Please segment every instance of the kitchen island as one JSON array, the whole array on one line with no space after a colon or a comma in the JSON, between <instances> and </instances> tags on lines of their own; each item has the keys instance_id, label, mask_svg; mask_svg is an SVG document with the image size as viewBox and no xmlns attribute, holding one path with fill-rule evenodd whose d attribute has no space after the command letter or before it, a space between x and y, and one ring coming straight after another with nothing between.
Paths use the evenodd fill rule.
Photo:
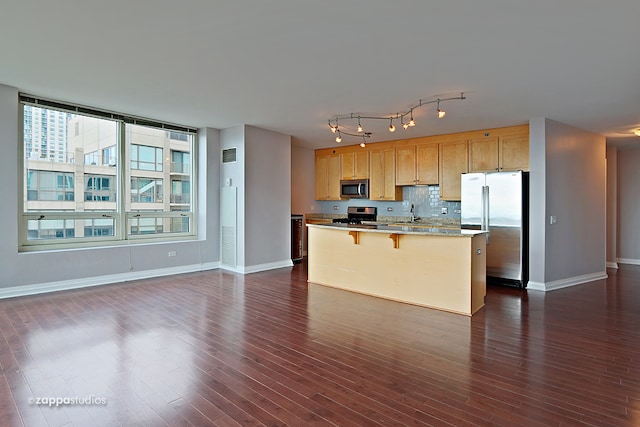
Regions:
<instances>
[{"instance_id":1,"label":"kitchen island","mask_svg":"<svg viewBox=\"0 0 640 427\"><path fill-rule=\"evenodd\" d=\"M486 260L485 256L486 242L485 233L480 231L419 227L408 225L352 224L308 224L308 282L402 302L471 316L483 306L486 293Z\"/></svg>"}]
</instances>

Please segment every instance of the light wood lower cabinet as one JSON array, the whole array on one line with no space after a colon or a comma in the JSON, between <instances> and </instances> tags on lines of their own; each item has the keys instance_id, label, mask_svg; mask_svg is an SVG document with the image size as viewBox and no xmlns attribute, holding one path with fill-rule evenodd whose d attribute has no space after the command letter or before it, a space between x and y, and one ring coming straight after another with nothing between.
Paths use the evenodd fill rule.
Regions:
<instances>
[{"instance_id":1,"label":"light wood lower cabinet","mask_svg":"<svg viewBox=\"0 0 640 427\"><path fill-rule=\"evenodd\" d=\"M441 200L459 201L461 198L461 174L468 172L468 145L466 140L457 142L451 142L444 144L440 144L439 154L440 154L439 162L440 180L439 178L440 188L440 196Z\"/></svg>"},{"instance_id":2,"label":"light wood lower cabinet","mask_svg":"<svg viewBox=\"0 0 640 427\"><path fill-rule=\"evenodd\" d=\"M486 236L482 234L465 237L422 235L417 233L397 234L347 230L311 224L308 228L308 281L312 284L318 284L407 303L439 309L470 316L483 307L486 291Z\"/></svg>"},{"instance_id":3,"label":"light wood lower cabinet","mask_svg":"<svg viewBox=\"0 0 640 427\"><path fill-rule=\"evenodd\" d=\"M388 148L384 149L370 150L370 173L369 196L370 200L401 200L402 196L402 191L401 187L396 187L395 178L395 157L393 148Z\"/></svg>"}]
</instances>

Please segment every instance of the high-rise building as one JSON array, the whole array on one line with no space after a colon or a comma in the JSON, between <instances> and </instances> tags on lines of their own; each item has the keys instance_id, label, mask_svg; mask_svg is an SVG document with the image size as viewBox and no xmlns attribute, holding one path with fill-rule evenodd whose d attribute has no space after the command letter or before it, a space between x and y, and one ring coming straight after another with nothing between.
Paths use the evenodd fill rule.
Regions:
<instances>
[{"instance_id":1,"label":"high-rise building","mask_svg":"<svg viewBox=\"0 0 640 427\"><path fill-rule=\"evenodd\" d=\"M58 162L64 162L68 161L68 152L67 141L68 129L67 125L68 121L73 115L65 112L32 106L25 106L24 111L24 134L25 154L28 159L35 160L40 159Z\"/></svg>"}]
</instances>

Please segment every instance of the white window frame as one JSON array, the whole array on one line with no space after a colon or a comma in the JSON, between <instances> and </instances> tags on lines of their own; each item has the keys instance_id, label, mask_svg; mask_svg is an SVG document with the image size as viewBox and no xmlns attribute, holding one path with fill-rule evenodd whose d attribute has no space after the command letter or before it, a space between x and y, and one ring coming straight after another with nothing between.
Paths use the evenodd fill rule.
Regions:
<instances>
[{"instance_id":1,"label":"white window frame","mask_svg":"<svg viewBox=\"0 0 640 427\"><path fill-rule=\"evenodd\" d=\"M19 107L19 177L18 181L19 189L19 251L23 252L75 248L85 248L140 243L185 240L193 240L197 238L197 225L196 216L197 208L198 144L197 129L120 114L77 105L68 104L24 94L20 94ZM115 121L118 127L118 141L116 147L119 156L116 167L116 211L26 211L24 203L25 195L26 163L24 137L24 105L27 105ZM191 169L190 180L191 198L190 211L126 211L125 185L131 174L130 162L126 152L129 148L125 141L125 128L130 124L191 134ZM114 236L101 236L77 237L66 239L28 240L28 221L54 220L106 219L110 218L114 220ZM128 233L130 221L135 218L168 218L186 218L190 221L189 232L171 232L155 234L133 235ZM84 163L84 159L75 159ZM82 193L84 198L84 187Z\"/></svg>"}]
</instances>

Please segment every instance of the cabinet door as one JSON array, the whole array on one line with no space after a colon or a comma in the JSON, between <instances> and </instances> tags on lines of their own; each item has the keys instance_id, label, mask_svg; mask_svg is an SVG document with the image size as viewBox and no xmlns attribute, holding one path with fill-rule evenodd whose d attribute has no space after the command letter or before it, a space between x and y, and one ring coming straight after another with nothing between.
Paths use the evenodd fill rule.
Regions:
<instances>
[{"instance_id":1,"label":"cabinet door","mask_svg":"<svg viewBox=\"0 0 640 427\"><path fill-rule=\"evenodd\" d=\"M416 146L407 146L409 147L396 148L395 154L396 158L396 165L395 169L396 177L396 185L402 186L405 185L416 185Z\"/></svg>"},{"instance_id":2,"label":"cabinet door","mask_svg":"<svg viewBox=\"0 0 640 427\"><path fill-rule=\"evenodd\" d=\"M341 167L342 171L341 178L346 180L355 178L354 175L355 165L354 167L355 159L355 153L353 152L341 153Z\"/></svg>"},{"instance_id":3,"label":"cabinet door","mask_svg":"<svg viewBox=\"0 0 640 427\"><path fill-rule=\"evenodd\" d=\"M437 185L439 182L439 149L438 144L435 144L430 144L418 145L416 148L416 184L428 184Z\"/></svg>"},{"instance_id":4,"label":"cabinet door","mask_svg":"<svg viewBox=\"0 0 640 427\"><path fill-rule=\"evenodd\" d=\"M336 154L316 156L315 161L315 200L340 200L340 156Z\"/></svg>"},{"instance_id":5,"label":"cabinet door","mask_svg":"<svg viewBox=\"0 0 640 427\"><path fill-rule=\"evenodd\" d=\"M482 137L484 138L470 139L469 142L469 172L490 172L499 170L499 137Z\"/></svg>"},{"instance_id":6,"label":"cabinet door","mask_svg":"<svg viewBox=\"0 0 640 427\"><path fill-rule=\"evenodd\" d=\"M315 200L326 200L328 197L328 166L329 156L316 156L315 161Z\"/></svg>"},{"instance_id":7,"label":"cabinet door","mask_svg":"<svg viewBox=\"0 0 640 427\"><path fill-rule=\"evenodd\" d=\"M327 184L328 190L328 200L340 200L340 184L341 168L340 159L339 155L331 155L328 160L328 180Z\"/></svg>"},{"instance_id":8,"label":"cabinet door","mask_svg":"<svg viewBox=\"0 0 640 427\"><path fill-rule=\"evenodd\" d=\"M467 141L441 143L439 151L440 157L439 161L440 169L440 199L447 200L459 201L461 198L461 174L468 171L468 160Z\"/></svg>"},{"instance_id":9,"label":"cabinet door","mask_svg":"<svg viewBox=\"0 0 640 427\"><path fill-rule=\"evenodd\" d=\"M375 150L370 152L370 200L399 200L401 197L401 187L396 187L395 178L395 158L393 148Z\"/></svg>"},{"instance_id":10,"label":"cabinet door","mask_svg":"<svg viewBox=\"0 0 640 427\"><path fill-rule=\"evenodd\" d=\"M522 170L526 171L529 170L529 140L528 135L520 135L516 136L500 137L500 166L501 170Z\"/></svg>"},{"instance_id":11,"label":"cabinet door","mask_svg":"<svg viewBox=\"0 0 640 427\"><path fill-rule=\"evenodd\" d=\"M348 152L341 154L342 179L348 180L349 179L365 179L369 178L369 152L361 149L358 151Z\"/></svg>"},{"instance_id":12,"label":"cabinet door","mask_svg":"<svg viewBox=\"0 0 640 427\"><path fill-rule=\"evenodd\" d=\"M396 180L395 153L393 148L384 150L384 164L385 170L384 193L384 200L397 200L401 199L401 187L396 187Z\"/></svg>"},{"instance_id":13,"label":"cabinet door","mask_svg":"<svg viewBox=\"0 0 640 427\"><path fill-rule=\"evenodd\" d=\"M355 151L354 155L355 159L354 164L354 179L369 179L369 151L363 150Z\"/></svg>"}]
</instances>

